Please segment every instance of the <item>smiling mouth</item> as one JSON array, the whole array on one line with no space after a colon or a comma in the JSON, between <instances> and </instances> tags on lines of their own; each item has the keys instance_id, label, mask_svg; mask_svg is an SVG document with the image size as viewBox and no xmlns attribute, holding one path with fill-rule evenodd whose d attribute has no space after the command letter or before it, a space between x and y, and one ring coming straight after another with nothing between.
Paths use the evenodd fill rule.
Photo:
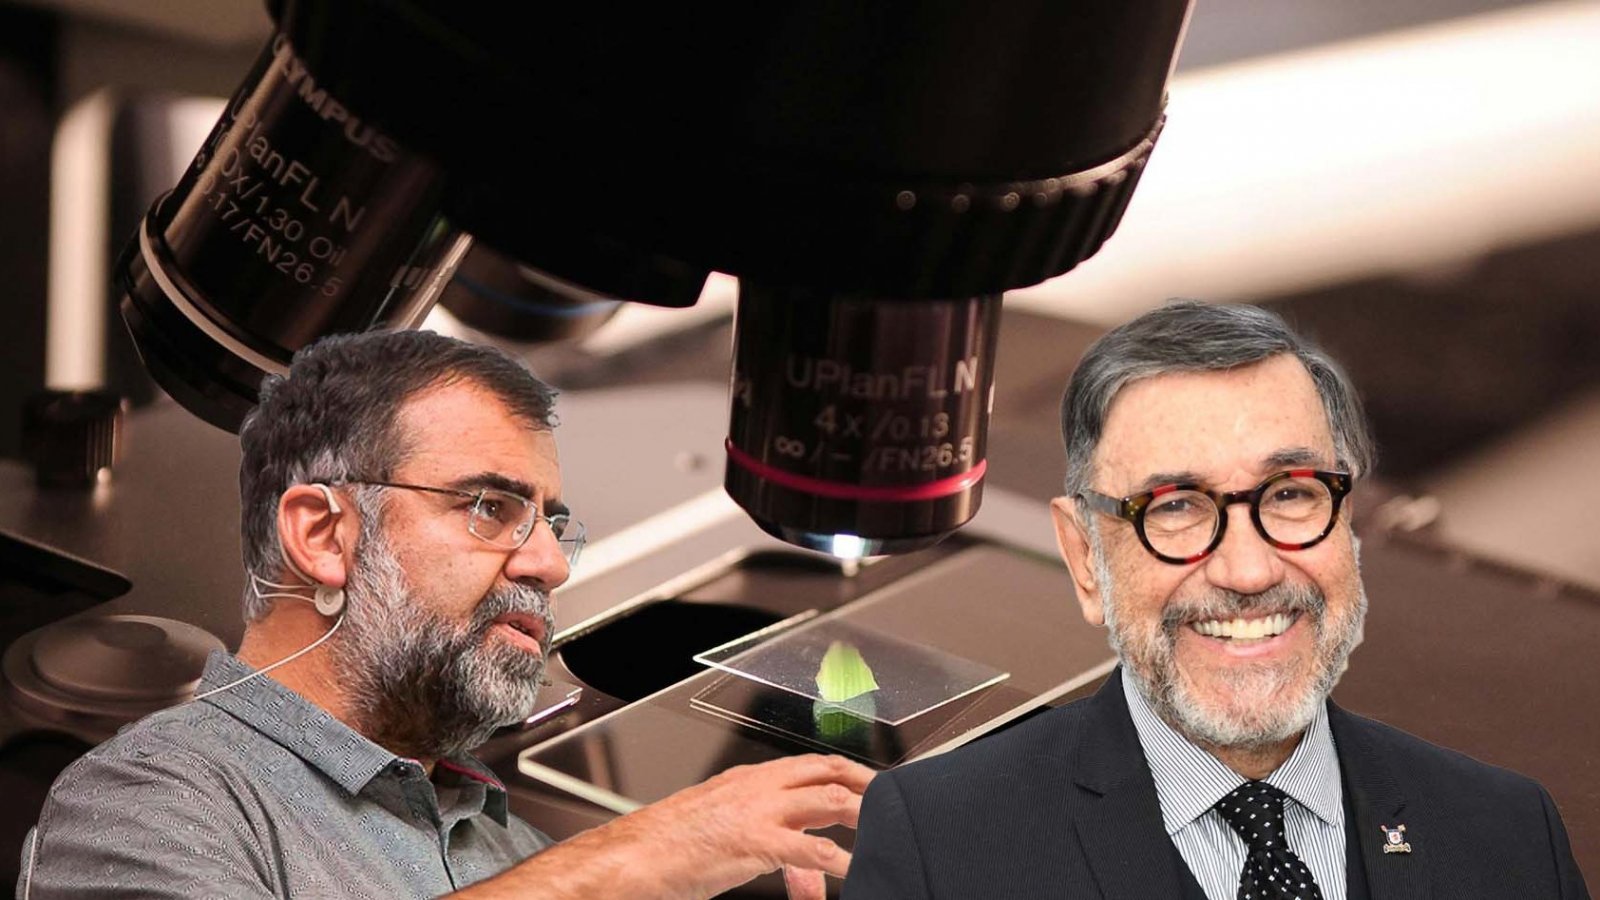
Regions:
<instances>
[{"instance_id":1,"label":"smiling mouth","mask_svg":"<svg viewBox=\"0 0 1600 900\"><path fill-rule=\"evenodd\" d=\"M1211 619L1192 623L1190 627L1203 636L1240 643L1274 638L1286 632L1300 617L1300 612L1288 612L1253 618Z\"/></svg>"}]
</instances>

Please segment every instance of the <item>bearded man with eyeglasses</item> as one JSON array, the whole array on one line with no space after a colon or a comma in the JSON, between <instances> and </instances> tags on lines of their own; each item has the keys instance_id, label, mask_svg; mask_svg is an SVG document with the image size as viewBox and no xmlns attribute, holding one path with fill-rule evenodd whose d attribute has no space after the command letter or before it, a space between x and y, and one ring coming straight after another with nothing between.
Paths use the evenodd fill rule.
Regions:
<instances>
[{"instance_id":1,"label":"bearded man with eyeglasses","mask_svg":"<svg viewBox=\"0 0 1600 900\"><path fill-rule=\"evenodd\" d=\"M1180 898L1242 900L1393 898L1588 898L1554 803L1540 785L1340 709L1327 699L1361 638L1366 605L1346 496L1373 460L1358 395L1336 364L1261 308L1179 302L1157 309L1102 336L1072 375L1061 409L1067 460L1066 493L1051 503L1058 543L1086 621L1106 628L1120 665L1098 693L953 752L880 775L866 794L844 900L932 898Z\"/></svg>"},{"instance_id":2,"label":"bearded man with eyeglasses","mask_svg":"<svg viewBox=\"0 0 1600 900\"><path fill-rule=\"evenodd\" d=\"M553 631L552 592L567 579L585 541L584 527L564 505L552 420L553 391L499 351L421 331L328 337L297 354L287 378L270 377L242 431L241 489L245 635L236 654L212 654L193 701L137 722L62 772L24 846L20 897L540 897L708 897L783 866L792 897L822 898L822 871L843 875L849 853L807 830L853 821L871 771L838 757L804 756L737 768L558 845L508 811L506 788L469 753L502 726L525 720L533 709Z\"/></svg>"}]
</instances>

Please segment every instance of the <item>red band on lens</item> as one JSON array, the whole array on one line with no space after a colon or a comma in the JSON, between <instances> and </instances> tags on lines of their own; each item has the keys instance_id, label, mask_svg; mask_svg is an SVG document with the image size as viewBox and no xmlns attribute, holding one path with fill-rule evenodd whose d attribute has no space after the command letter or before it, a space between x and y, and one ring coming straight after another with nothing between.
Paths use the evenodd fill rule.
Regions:
<instances>
[{"instance_id":1,"label":"red band on lens","mask_svg":"<svg viewBox=\"0 0 1600 900\"><path fill-rule=\"evenodd\" d=\"M724 444L730 461L757 476L775 484L801 492L832 499L878 502L910 502L939 499L967 490L982 480L987 468L987 460L980 460L967 472L928 483L899 486L867 486L813 478L786 471L766 464L735 446L730 437Z\"/></svg>"}]
</instances>

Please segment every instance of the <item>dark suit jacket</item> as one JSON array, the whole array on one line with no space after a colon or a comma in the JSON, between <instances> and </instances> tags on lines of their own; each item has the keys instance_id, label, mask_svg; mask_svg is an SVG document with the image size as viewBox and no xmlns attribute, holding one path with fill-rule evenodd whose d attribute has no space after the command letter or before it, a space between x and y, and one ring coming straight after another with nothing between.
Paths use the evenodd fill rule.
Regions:
<instances>
[{"instance_id":1,"label":"dark suit jacket","mask_svg":"<svg viewBox=\"0 0 1600 900\"><path fill-rule=\"evenodd\" d=\"M1007 898L1097 898L1131 900L1193 896L1194 883L1164 830L1155 788L1116 672L1098 693L946 754L882 773L873 781L865 798L843 900L1003 900ZM1571 853L1565 830L1550 796L1535 782L1330 705L1330 722L1341 765L1351 836L1373 900L1428 898L1439 900L1587 900L1589 894ZM1403 824L1413 852L1385 854L1383 827Z\"/></svg>"}]
</instances>

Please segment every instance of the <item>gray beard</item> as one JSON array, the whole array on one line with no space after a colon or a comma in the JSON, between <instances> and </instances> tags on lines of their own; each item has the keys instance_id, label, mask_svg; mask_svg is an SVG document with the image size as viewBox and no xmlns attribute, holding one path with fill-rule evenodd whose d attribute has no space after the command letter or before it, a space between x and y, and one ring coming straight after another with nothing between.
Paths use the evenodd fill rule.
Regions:
<instances>
[{"instance_id":1,"label":"gray beard","mask_svg":"<svg viewBox=\"0 0 1600 900\"><path fill-rule=\"evenodd\" d=\"M498 728L526 719L533 711L554 627L548 596L536 588L513 586L488 593L465 625L436 614L426 600L415 596L376 515L364 509L362 534L346 589L347 601L344 629L331 649L356 726L365 736L398 755L431 760L463 754L487 741ZM488 635L495 618L511 611L533 614L545 623L542 651L537 657Z\"/></svg>"},{"instance_id":2,"label":"gray beard","mask_svg":"<svg viewBox=\"0 0 1600 900\"><path fill-rule=\"evenodd\" d=\"M1300 734L1311 724L1347 667L1349 655L1360 642L1368 599L1357 580L1357 606L1330 635L1325 595L1313 585L1280 584L1253 596L1219 589L1200 597L1172 601L1164 610L1157 634L1139 633L1118 618L1115 582L1098 535L1091 535L1092 562L1101 590L1109 643L1143 697L1164 721L1197 745L1248 751L1274 745ZM1297 611L1314 628L1315 649L1310 675L1272 665L1241 666L1225 687L1234 702L1220 708L1205 701L1175 664L1175 648L1179 630L1200 619L1242 617L1266 609Z\"/></svg>"}]
</instances>

